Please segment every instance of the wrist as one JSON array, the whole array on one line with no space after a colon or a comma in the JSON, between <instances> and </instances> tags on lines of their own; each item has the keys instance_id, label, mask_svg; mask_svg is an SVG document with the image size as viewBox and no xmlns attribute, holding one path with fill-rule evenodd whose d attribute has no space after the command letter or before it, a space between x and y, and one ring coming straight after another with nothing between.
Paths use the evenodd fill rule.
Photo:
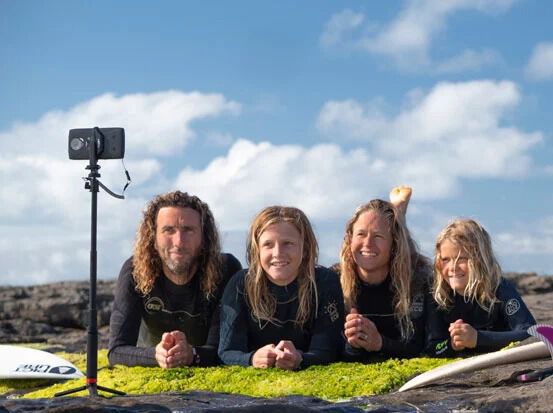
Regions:
<instances>
[{"instance_id":1,"label":"wrist","mask_svg":"<svg viewBox=\"0 0 553 413\"><path fill-rule=\"evenodd\" d=\"M191 345L192 353L192 361L191 365L199 365L201 361L199 353L197 351L196 347L192 346Z\"/></svg>"},{"instance_id":2,"label":"wrist","mask_svg":"<svg viewBox=\"0 0 553 413\"><path fill-rule=\"evenodd\" d=\"M300 368L303 361L303 352L301 350L297 350L298 358L298 360L295 368L296 370Z\"/></svg>"}]
</instances>

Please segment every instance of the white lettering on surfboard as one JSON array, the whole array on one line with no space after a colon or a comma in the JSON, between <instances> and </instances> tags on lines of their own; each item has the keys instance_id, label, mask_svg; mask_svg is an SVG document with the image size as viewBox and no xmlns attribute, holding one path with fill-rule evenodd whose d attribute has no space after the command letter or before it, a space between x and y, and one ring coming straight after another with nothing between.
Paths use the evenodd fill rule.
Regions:
<instances>
[{"instance_id":1,"label":"white lettering on surfboard","mask_svg":"<svg viewBox=\"0 0 553 413\"><path fill-rule=\"evenodd\" d=\"M76 369L72 367L68 366L51 366L47 364L21 364L13 371L20 373L46 373L66 375L75 373Z\"/></svg>"}]
</instances>

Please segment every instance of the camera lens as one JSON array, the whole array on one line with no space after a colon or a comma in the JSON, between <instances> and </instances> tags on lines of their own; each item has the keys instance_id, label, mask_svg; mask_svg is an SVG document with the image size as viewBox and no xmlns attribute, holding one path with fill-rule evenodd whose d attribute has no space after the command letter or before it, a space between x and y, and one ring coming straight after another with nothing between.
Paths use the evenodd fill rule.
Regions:
<instances>
[{"instance_id":1,"label":"camera lens","mask_svg":"<svg viewBox=\"0 0 553 413\"><path fill-rule=\"evenodd\" d=\"M72 138L70 142L70 146L72 150L77 151L83 148L85 144L84 143L84 139L82 138Z\"/></svg>"}]
</instances>

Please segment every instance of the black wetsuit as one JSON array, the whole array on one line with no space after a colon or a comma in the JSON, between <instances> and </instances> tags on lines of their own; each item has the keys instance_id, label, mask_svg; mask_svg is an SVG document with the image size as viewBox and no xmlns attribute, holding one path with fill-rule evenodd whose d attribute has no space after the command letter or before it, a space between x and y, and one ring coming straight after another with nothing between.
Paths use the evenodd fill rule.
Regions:
<instances>
[{"instance_id":1,"label":"black wetsuit","mask_svg":"<svg viewBox=\"0 0 553 413\"><path fill-rule=\"evenodd\" d=\"M251 365L253 354L260 348L268 344L277 344L282 340L291 340L296 349L303 352L303 360L300 366L302 368L317 364L324 364L334 361L338 355L343 344L341 333L344 321L343 297L338 277L334 272L322 267L317 267L315 272L318 300L318 311L312 315L303 327L298 327L294 322L298 309L297 280L284 287L269 282L270 292L277 298L276 322L259 321L252 314L244 293L244 280L247 270L242 271L235 275L227 285L222 300L221 325L219 348L219 356L224 363L245 366ZM316 303L313 296L312 304Z\"/></svg>"},{"instance_id":2,"label":"black wetsuit","mask_svg":"<svg viewBox=\"0 0 553 413\"><path fill-rule=\"evenodd\" d=\"M399 322L394 315L394 294L389 276L379 285L360 284L356 300L356 307L358 312L373 322L382 338L382 347L380 351L369 352L361 348L355 348L346 342L344 356L345 361L370 362L378 358L386 358L395 357L399 358L414 357L420 354L424 348L426 308L430 299L429 286L430 267L422 263L414 273L411 282L411 301L410 316L414 330L413 335L406 341L402 339Z\"/></svg>"},{"instance_id":3,"label":"black wetsuit","mask_svg":"<svg viewBox=\"0 0 553 413\"><path fill-rule=\"evenodd\" d=\"M513 285L509 281L502 279L496 293L498 301L493 307L489 314L475 302L466 302L463 296L459 294L455 295L453 304L450 310L446 311L438 308L436 303L432 300L429 310L427 322L426 352L433 357L442 356L455 357L498 350L512 342L526 339L529 335L526 331L528 327L535 324L535 320ZM449 325L460 318L477 330L477 344L475 349L467 349L459 352L452 349L450 340Z\"/></svg>"},{"instance_id":4,"label":"black wetsuit","mask_svg":"<svg viewBox=\"0 0 553 413\"><path fill-rule=\"evenodd\" d=\"M146 297L139 293L132 275L133 267L131 258L124 263L118 279L110 322L109 359L110 364L157 366L155 358L155 347L160 341L163 333L175 330L184 332L189 343L194 346L198 356L194 362L201 366L218 364L217 351L219 328L220 299L225 285L232 275L241 269L241 263L231 254L222 254L222 279L216 292L208 299L199 286L204 272L198 271L186 285L176 285L163 275L156 278L152 291Z\"/></svg>"}]
</instances>

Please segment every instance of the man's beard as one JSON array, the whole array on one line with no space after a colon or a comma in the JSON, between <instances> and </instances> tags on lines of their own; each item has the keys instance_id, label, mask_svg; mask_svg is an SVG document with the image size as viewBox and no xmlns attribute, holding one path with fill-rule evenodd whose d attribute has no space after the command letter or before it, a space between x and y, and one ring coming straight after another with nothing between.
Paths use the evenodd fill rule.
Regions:
<instances>
[{"instance_id":1,"label":"man's beard","mask_svg":"<svg viewBox=\"0 0 553 413\"><path fill-rule=\"evenodd\" d=\"M172 273L179 276L188 277L190 274L190 272L195 266L198 261L198 257L191 257L184 260L177 261L170 258L165 259L165 265L170 269Z\"/></svg>"},{"instance_id":2,"label":"man's beard","mask_svg":"<svg viewBox=\"0 0 553 413\"><path fill-rule=\"evenodd\" d=\"M170 256L163 259L164 263L171 272L176 276L185 278L189 278L192 274L189 273L195 269L198 261L198 257L189 255L185 258L178 260L173 260Z\"/></svg>"}]
</instances>

